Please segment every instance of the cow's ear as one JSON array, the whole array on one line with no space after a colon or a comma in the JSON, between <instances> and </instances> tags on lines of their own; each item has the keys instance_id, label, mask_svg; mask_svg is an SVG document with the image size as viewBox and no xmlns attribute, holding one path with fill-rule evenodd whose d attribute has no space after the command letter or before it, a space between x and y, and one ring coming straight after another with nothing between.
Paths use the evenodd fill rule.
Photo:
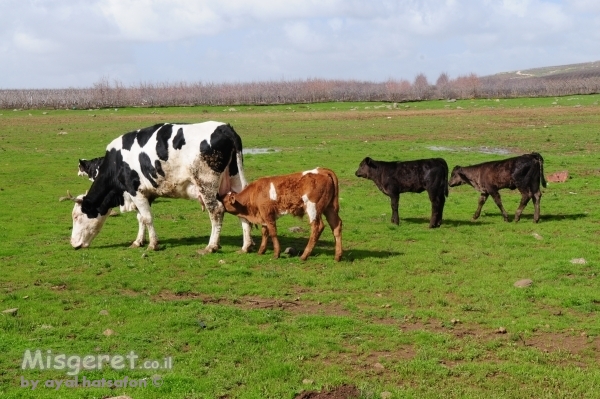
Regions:
<instances>
[{"instance_id":1,"label":"cow's ear","mask_svg":"<svg viewBox=\"0 0 600 399\"><path fill-rule=\"evenodd\" d=\"M370 157L366 157L365 160L364 159L366 165L370 167L374 167L374 165L373 161Z\"/></svg>"}]
</instances>

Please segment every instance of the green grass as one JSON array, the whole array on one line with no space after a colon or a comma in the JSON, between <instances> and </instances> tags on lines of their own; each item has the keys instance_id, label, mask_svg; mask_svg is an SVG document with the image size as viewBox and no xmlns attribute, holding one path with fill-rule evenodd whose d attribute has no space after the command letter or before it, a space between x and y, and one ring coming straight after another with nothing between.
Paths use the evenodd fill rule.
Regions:
<instances>
[{"instance_id":1,"label":"green grass","mask_svg":"<svg viewBox=\"0 0 600 399\"><path fill-rule=\"evenodd\" d=\"M599 221L600 95L534 99L442 101L397 104L351 103L142 109L0 111L0 309L19 308L17 316L0 315L0 396L8 398L39 397L100 398L126 394L135 398L292 398L303 390L330 389L343 384L354 384L365 398L378 398L384 390L403 398L505 398L595 397L600 378L600 336ZM152 208L162 251L127 248L138 230L134 213L111 217L89 249L74 251L69 244L72 204L57 202L66 192L83 193L91 182L76 176L77 159L102 156L107 143L122 133L159 122L219 120L233 124L247 148L271 148L278 151L244 157L248 179L321 167L333 168L340 180L344 252L342 263L333 262L333 236L327 228L308 261L285 257L273 261L271 247L264 256L236 253L242 243L240 223L226 215L219 253L203 256L195 254L209 242L210 222L194 201L159 199ZM537 150L545 157L545 174L568 169L571 178L565 183L550 183L541 200L541 223L533 224L531 203L519 223L505 223L491 199L476 222L471 221L479 195L470 187L451 188L441 229L427 229L430 207L426 194L402 194L400 201L401 226L391 225L389 200L369 181L353 176L365 155L382 160L405 160L443 156L451 167L507 157L480 152L487 149L507 149L514 155ZM162 378L161 387L133 388L21 389L21 377L31 380L68 379L67 370L21 370L23 355L26 349L81 356L102 354L125 355L133 350L142 359L173 358L172 370L112 369L81 371L79 379ZM288 232L289 226L309 227L306 221L285 217L278 221L281 245L303 249L308 235ZM514 215L520 195L506 190L501 192L505 209ZM523 277L533 279L533 286L519 290L512 284ZM573 258L586 258L587 264L571 264Z\"/></svg>"}]
</instances>

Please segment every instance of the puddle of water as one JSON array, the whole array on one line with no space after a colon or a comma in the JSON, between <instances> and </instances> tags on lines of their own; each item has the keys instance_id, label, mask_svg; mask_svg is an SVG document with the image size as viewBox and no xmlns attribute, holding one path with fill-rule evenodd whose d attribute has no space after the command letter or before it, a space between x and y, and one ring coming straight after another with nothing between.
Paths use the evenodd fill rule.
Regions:
<instances>
[{"instance_id":1,"label":"puddle of water","mask_svg":"<svg viewBox=\"0 0 600 399\"><path fill-rule=\"evenodd\" d=\"M242 152L244 154L265 154L270 153L279 152L279 150L268 148L244 148Z\"/></svg>"},{"instance_id":2,"label":"puddle of water","mask_svg":"<svg viewBox=\"0 0 600 399\"><path fill-rule=\"evenodd\" d=\"M460 151L465 152L477 152L485 154L504 155L511 154L511 151L507 149L501 148L483 146L475 148L469 147L453 148L449 147L437 146L429 146L425 148L435 151L439 151L456 152Z\"/></svg>"}]
</instances>

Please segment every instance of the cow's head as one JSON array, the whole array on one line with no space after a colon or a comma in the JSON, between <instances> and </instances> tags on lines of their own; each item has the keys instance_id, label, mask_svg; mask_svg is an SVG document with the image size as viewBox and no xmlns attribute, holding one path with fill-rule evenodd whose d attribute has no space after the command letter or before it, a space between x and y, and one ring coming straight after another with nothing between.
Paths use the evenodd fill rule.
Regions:
<instances>
[{"instance_id":1,"label":"cow's head","mask_svg":"<svg viewBox=\"0 0 600 399\"><path fill-rule=\"evenodd\" d=\"M75 204L72 213L73 225L71 239L71 245L76 249L89 247L92 241L100 231L109 214L102 215L96 212L96 217L91 217L86 214L83 209L85 198L85 193L76 197L72 197L68 191L67 193L67 197L62 197L61 200L66 199L72 200Z\"/></svg>"},{"instance_id":2,"label":"cow's head","mask_svg":"<svg viewBox=\"0 0 600 399\"><path fill-rule=\"evenodd\" d=\"M459 166L455 166L452 171L448 185L451 187L459 186L459 185L468 183L468 179L464 176L462 169L463 168Z\"/></svg>"},{"instance_id":3,"label":"cow's head","mask_svg":"<svg viewBox=\"0 0 600 399\"><path fill-rule=\"evenodd\" d=\"M355 176L369 179L371 175L372 170L376 168L377 167L373 161L370 157L365 157L362 161L359 166L359 167L355 173Z\"/></svg>"}]
</instances>

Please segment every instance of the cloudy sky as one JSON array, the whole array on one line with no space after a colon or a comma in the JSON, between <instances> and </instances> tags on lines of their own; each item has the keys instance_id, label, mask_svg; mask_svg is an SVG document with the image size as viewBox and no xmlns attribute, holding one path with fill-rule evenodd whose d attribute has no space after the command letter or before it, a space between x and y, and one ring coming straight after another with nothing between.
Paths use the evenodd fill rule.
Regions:
<instances>
[{"instance_id":1,"label":"cloudy sky","mask_svg":"<svg viewBox=\"0 0 600 399\"><path fill-rule=\"evenodd\" d=\"M481 76L506 71L600 60L600 0L0 0L0 88L48 88L87 87L103 78L129 85L145 82L242 82L317 78L354 79L380 82L391 78L413 80L418 73L424 73L432 83L444 71L452 78L471 73Z\"/></svg>"}]
</instances>

